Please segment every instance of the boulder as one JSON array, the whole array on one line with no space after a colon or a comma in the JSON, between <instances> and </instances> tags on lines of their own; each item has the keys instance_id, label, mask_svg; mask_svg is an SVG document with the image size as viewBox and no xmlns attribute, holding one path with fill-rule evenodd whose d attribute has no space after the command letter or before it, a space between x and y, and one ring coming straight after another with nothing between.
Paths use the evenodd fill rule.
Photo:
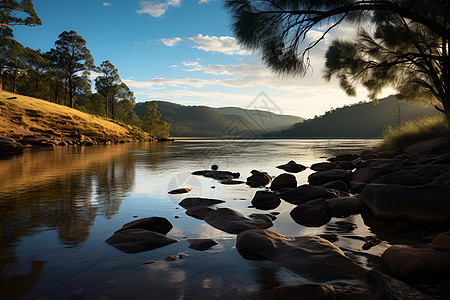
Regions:
<instances>
[{"instance_id":1,"label":"boulder","mask_svg":"<svg viewBox=\"0 0 450 300\"><path fill-rule=\"evenodd\" d=\"M413 171L413 173L420 176L429 177L437 177L448 172L450 172L450 164L429 164L420 167Z\"/></svg>"},{"instance_id":2,"label":"boulder","mask_svg":"<svg viewBox=\"0 0 450 300\"><path fill-rule=\"evenodd\" d=\"M399 280L393 278L387 275L375 270L370 270L367 274L367 281L371 286L373 290L373 298L377 300L432 300L433 298L411 287Z\"/></svg>"},{"instance_id":3,"label":"boulder","mask_svg":"<svg viewBox=\"0 0 450 300\"><path fill-rule=\"evenodd\" d=\"M336 300L336 293L333 287L329 285L321 284L301 284L303 285L288 286L284 286L276 287L266 291L259 292L256 296L257 299L266 300L280 300L303 299L326 300Z\"/></svg>"},{"instance_id":4,"label":"boulder","mask_svg":"<svg viewBox=\"0 0 450 300\"><path fill-rule=\"evenodd\" d=\"M214 246L218 244L215 240L211 239L190 239L186 240L189 242L189 248L200 251L204 251L208 250Z\"/></svg>"},{"instance_id":5,"label":"boulder","mask_svg":"<svg viewBox=\"0 0 450 300\"><path fill-rule=\"evenodd\" d=\"M178 202L179 205L186 209L191 207L198 206L209 206L217 204L223 203L226 201L215 199L204 198L194 197L190 197L192 198L187 198L183 199L179 204Z\"/></svg>"},{"instance_id":6,"label":"boulder","mask_svg":"<svg viewBox=\"0 0 450 300\"><path fill-rule=\"evenodd\" d=\"M24 147L22 144L18 143L14 140L10 138L2 137L0 137L0 153L4 152L9 153L18 153L23 152L24 148Z\"/></svg>"},{"instance_id":7,"label":"boulder","mask_svg":"<svg viewBox=\"0 0 450 300\"><path fill-rule=\"evenodd\" d=\"M368 184L361 193L361 199L365 205L371 209L374 215L381 218L393 220L397 222L414 222L425 223L446 222L450 221L450 200L449 202L450 187L433 183L431 184L416 186L406 186L394 184L387 185L383 184Z\"/></svg>"},{"instance_id":8,"label":"boulder","mask_svg":"<svg viewBox=\"0 0 450 300\"><path fill-rule=\"evenodd\" d=\"M319 227L324 225L328 223L331 219L331 214L330 209L327 203L324 199L315 199L317 200L312 200L298 206L291 210L290 215L295 222L301 225L311 227Z\"/></svg>"},{"instance_id":9,"label":"boulder","mask_svg":"<svg viewBox=\"0 0 450 300\"><path fill-rule=\"evenodd\" d=\"M254 229L242 232L237 236L236 247L241 255L247 259L267 259L279 264L307 279L319 282L325 282L333 280L352 279L363 279L367 271L365 270L344 254L340 249L328 241L319 237L310 236L292 237L286 237L267 230Z\"/></svg>"},{"instance_id":10,"label":"boulder","mask_svg":"<svg viewBox=\"0 0 450 300\"><path fill-rule=\"evenodd\" d=\"M399 170L401 171L396 171L379 177L375 180L372 181L372 183L389 184L412 185L422 185L430 182L430 178L425 177L411 173L411 171L407 170Z\"/></svg>"},{"instance_id":11,"label":"boulder","mask_svg":"<svg viewBox=\"0 0 450 300\"><path fill-rule=\"evenodd\" d=\"M432 240L432 248L438 250L449 252L450 252L450 232L446 232L438 235Z\"/></svg>"},{"instance_id":12,"label":"boulder","mask_svg":"<svg viewBox=\"0 0 450 300\"><path fill-rule=\"evenodd\" d=\"M197 171L190 173L193 175L197 175L212 178L219 180L226 179L240 178L240 173L237 172L235 173L228 171L208 170L200 170L202 171Z\"/></svg>"},{"instance_id":13,"label":"boulder","mask_svg":"<svg viewBox=\"0 0 450 300\"><path fill-rule=\"evenodd\" d=\"M364 188L367 184L368 183L353 180L349 182L350 191L353 193L359 194Z\"/></svg>"},{"instance_id":14,"label":"boulder","mask_svg":"<svg viewBox=\"0 0 450 300\"><path fill-rule=\"evenodd\" d=\"M192 190L189 188L177 188L179 189L175 189L168 192L170 194L179 194L188 193Z\"/></svg>"},{"instance_id":15,"label":"boulder","mask_svg":"<svg viewBox=\"0 0 450 300\"><path fill-rule=\"evenodd\" d=\"M214 164L211 166L211 170L216 171L218 170L218 165Z\"/></svg>"},{"instance_id":16,"label":"boulder","mask_svg":"<svg viewBox=\"0 0 450 300\"><path fill-rule=\"evenodd\" d=\"M361 213L362 209L363 209L364 205L361 201L358 196L349 196L347 197L339 197L328 199L326 200L332 217L348 217L348 216Z\"/></svg>"},{"instance_id":17,"label":"boulder","mask_svg":"<svg viewBox=\"0 0 450 300\"><path fill-rule=\"evenodd\" d=\"M291 160L286 164L278 166L276 167L283 170L287 172L293 173L297 173L302 171L306 169L306 167Z\"/></svg>"},{"instance_id":18,"label":"boulder","mask_svg":"<svg viewBox=\"0 0 450 300\"><path fill-rule=\"evenodd\" d=\"M272 190L279 190L285 188L293 188L297 187L297 181L295 176L291 174L283 173L276 177L275 178L272 182L270 188Z\"/></svg>"},{"instance_id":19,"label":"boulder","mask_svg":"<svg viewBox=\"0 0 450 300\"><path fill-rule=\"evenodd\" d=\"M281 201L278 195L268 191L257 191L254 196L251 202L253 206L254 206L258 209L269 210L277 208L280 205Z\"/></svg>"},{"instance_id":20,"label":"boulder","mask_svg":"<svg viewBox=\"0 0 450 300\"><path fill-rule=\"evenodd\" d=\"M259 187L266 186L272 179L270 175L269 175L265 172L261 172L256 170L252 170L251 173L252 174L251 176L247 178L246 184L252 187Z\"/></svg>"},{"instance_id":21,"label":"boulder","mask_svg":"<svg viewBox=\"0 0 450 300\"><path fill-rule=\"evenodd\" d=\"M341 180L347 183L351 180L352 176L352 172L347 171L342 169L331 169L333 170L322 171L314 173L308 176L308 180L309 184L319 186L332 181Z\"/></svg>"},{"instance_id":22,"label":"boulder","mask_svg":"<svg viewBox=\"0 0 450 300\"><path fill-rule=\"evenodd\" d=\"M334 169L339 167L337 163L325 162L319 162L321 163L316 163L312 165L311 165L310 169L314 171L324 171Z\"/></svg>"},{"instance_id":23,"label":"boulder","mask_svg":"<svg viewBox=\"0 0 450 300\"><path fill-rule=\"evenodd\" d=\"M449 143L449 139L446 137L436 137L438 138L434 138L414 143L406 147L403 151L408 154L414 155L418 155L426 153L432 151L432 150L445 145Z\"/></svg>"},{"instance_id":24,"label":"boulder","mask_svg":"<svg viewBox=\"0 0 450 300\"><path fill-rule=\"evenodd\" d=\"M337 155L337 156L333 158L329 158L328 161L332 162L341 161L352 161L360 157L356 154L343 154L341 155Z\"/></svg>"},{"instance_id":25,"label":"boulder","mask_svg":"<svg viewBox=\"0 0 450 300\"><path fill-rule=\"evenodd\" d=\"M373 181L386 174L393 172L392 168L380 166L378 167L372 167L360 168L354 171L353 173L352 180L358 181L361 182L369 183Z\"/></svg>"},{"instance_id":26,"label":"boulder","mask_svg":"<svg viewBox=\"0 0 450 300\"><path fill-rule=\"evenodd\" d=\"M341 162L338 162L339 167L342 169L347 170L351 170L355 169L355 164L354 166L353 162L345 161Z\"/></svg>"},{"instance_id":27,"label":"boulder","mask_svg":"<svg viewBox=\"0 0 450 300\"><path fill-rule=\"evenodd\" d=\"M340 190L338 191L348 192L349 190L348 186L344 181L340 180L336 180L336 181L329 182L322 185L321 186L329 189Z\"/></svg>"},{"instance_id":28,"label":"boulder","mask_svg":"<svg viewBox=\"0 0 450 300\"><path fill-rule=\"evenodd\" d=\"M405 279L437 279L449 278L450 262L450 253L448 252L436 250L430 247L415 247L403 245L395 245L390 247L382 254L381 259L389 269L391 275L396 278Z\"/></svg>"},{"instance_id":29,"label":"boulder","mask_svg":"<svg viewBox=\"0 0 450 300\"><path fill-rule=\"evenodd\" d=\"M321 198L326 199L336 197L338 196L334 190L330 189L320 186L314 186L306 184L298 187L289 191L284 192L280 194L280 198L292 204L299 205L309 201Z\"/></svg>"},{"instance_id":30,"label":"boulder","mask_svg":"<svg viewBox=\"0 0 450 300\"><path fill-rule=\"evenodd\" d=\"M121 231L114 234L112 236L105 240L105 242L126 253L136 253L150 250L154 249L170 244L177 242L177 240L167 237L160 233L143 229L134 228Z\"/></svg>"},{"instance_id":31,"label":"boulder","mask_svg":"<svg viewBox=\"0 0 450 300\"><path fill-rule=\"evenodd\" d=\"M226 185L233 185L244 184L245 182L243 181L231 179L224 179L226 180L221 180L220 183Z\"/></svg>"},{"instance_id":32,"label":"boulder","mask_svg":"<svg viewBox=\"0 0 450 300\"><path fill-rule=\"evenodd\" d=\"M173 226L166 218L160 217L148 217L150 218L145 218L137 220L127 223L122 226L123 227L114 232L117 233L125 230L132 229L142 229L156 232L165 235L173 228Z\"/></svg>"},{"instance_id":33,"label":"boulder","mask_svg":"<svg viewBox=\"0 0 450 300\"><path fill-rule=\"evenodd\" d=\"M237 234L245 230L259 228L265 229L273 226L272 219L268 215L262 214L253 214L247 217L234 210L227 208L210 209L210 208L197 206L190 208L186 211L186 214L203 220L213 227L214 227L228 233Z\"/></svg>"},{"instance_id":34,"label":"boulder","mask_svg":"<svg viewBox=\"0 0 450 300\"><path fill-rule=\"evenodd\" d=\"M363 159L374 159L379 157L379 155L373 151L371 150L363 150L359 156Z\"/></svg>"}]
</instances>

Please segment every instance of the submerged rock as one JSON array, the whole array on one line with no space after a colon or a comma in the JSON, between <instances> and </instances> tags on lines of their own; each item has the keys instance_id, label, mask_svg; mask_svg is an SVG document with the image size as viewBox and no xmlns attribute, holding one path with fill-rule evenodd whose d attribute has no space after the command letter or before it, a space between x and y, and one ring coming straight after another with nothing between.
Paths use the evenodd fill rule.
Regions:
<instances>
[{"instance_id":1,"label":"submerged rock","mask_svg":"<svg viewBox=\"0 0 450 300\"><path fill-rule=\"evenodd\" d=\"M275 178L272 182L271 186L270 187L271 190L279 190L285 188L293 188L297 187L297 183L295 175L284 173L276 177Z\"/></svg>"},{"instance_id":2,"label":"submerged rock","mask_svg":"<svg viewBox=\"0 0 450 300\"><path fill-rule=\"evenodd\" d=\"M148 217L150 218L145 218L137 220L125 224L118 230L114 232L117 233L125 230L132 229L142 229L157 232L161 234L166 235L173 227L173 226L166 218L160 217Z\"/></svg>"},{"instance_id":3,"label":"submerged rock","mask_svg":"<svg viewBox=\"0 0 450 300\"><path fill-rule=\"evenodd\" d=\"M278 166L276 167L283 170L287 172L293 173L297 173L302 171L306 169L306 167L291 160L286 164Z\"/></svg>"},{"instance_id":4,"label":"submerged rock","mask_svg":"<svg viewBox=\"0 0 450 300\"><path fill-rule=\"evenodd\" d=\"M121 231L114 234L112 236L105 240L105 242L122 251L126 253L136 253L150 250L154 249L177 242L177 240L167 237L164 235L157 232L141 229L135 228Z\"/></svg>"},{"instance_id":5,"label":"submerged rock","mask_svg":"<svg viewBox=\"0 0 450 300\"><path fill-rule=\"evenodd\" d=\"M190 197L192 198L186 198L181 201L182 202L177 203L184 208L188 208L196 206L209 206L217 204L223 203L226 201L215 199L204 198L194 197Z\"/></svg>"},{"instance_id":6,"label":"submerged rock","mask_svg":"<svg viewBox=\"0 0 450 300\"><path fill-rule=\"evenodd\" d=\"M226 180L221 180L220 183L226 185L235 185L242 184L246 183L244 181L229 179L224 179Z\"/></svg>"},{"instance_id":7,"label":"submerged rock","mask_svg":"<svg viewBox=\"0 0 450 300\"><path fill-rule=\"evenodd\" d=\"M212 178L219 180L228 179L240 178L240 173L236 172L235 173L228 171L208 170L203 170L199 171L195 171L190 174L195 175L197 175Z\"/></svg>"},{"instance_id":8,"label":"submerged rock","mask_svg":"<svg viewBox=\"0 0 450 300\"><path fill-rule=\"evenodd\" d=\"M251 176L247 178L246 184L252 187L256 187L254 188L266 186L272 179L270 175L269 175L265 172L258 171L256 170L252 170L251 173L252 174Z\"/></svg>"},{"instance_id":9,"label":"submerged rock","mask_svg":"<svg viewBox=\"0 0 450 300\"><path fill-rule=\"evenodd\" d=\"M177 194L188 193L192 190L189 188L178 188L180 189L175 189L168 192L170 194Z\"/></svg>"},{"instance_id":10,"label":"submerged rock","mask_svg":"<svg viewBox=\"0 0 450 300\"><path fill-rule=\"evenodd\" d=\"M296 273L307 279L322 282L345 279L363 279L367 271L365 270L344 254L340 249L329 242L319 237L310 236L294 237L286 237L267 230L255 229L242 232L237 236L236 246L240 254L247 259L267 259L277 263Z\"/></svg>"},{"instance_id":11,"label":"submerged rock","mask_svg":"<svg viewBox=\"0 0 450 300\"><path fill-rule=\"evenodd\" d=\"M254 206L258 209L267 210L275 209L276 208L280 205L281 201L278 195L268 191L257 191L254 196L251 202L253 206Z\"/></svg>"},{"instance_id":12,"label":"submerged rock","mask_svg":"<svg viewBox=\"0 0 450 300\"><path fill-rule=\"evenodd\" d=\"M214 246L218 244L215 240L211 239L189 239L187 240L189 243L189 248L194 249L200 251L204 251L208 250Z\"/></svg>"}]
</instances>

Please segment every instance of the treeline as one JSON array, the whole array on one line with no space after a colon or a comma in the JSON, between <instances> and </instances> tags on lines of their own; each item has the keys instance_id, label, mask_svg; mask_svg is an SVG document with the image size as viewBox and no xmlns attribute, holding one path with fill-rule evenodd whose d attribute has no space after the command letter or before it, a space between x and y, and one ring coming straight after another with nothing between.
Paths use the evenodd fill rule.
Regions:
<instances>
[{"instance_id":1,"label":"treeline","mask_svg":"<svg viewBox=\"0 0 450 300\"><path fill-rule=\"evenodd\" d=\"M53 48L46 52L25 47L14 39L12 31L9 27L0 27L0 88L10 92L42 99L59 104L64 105L86 112L138 127L149 133L159 137L169 137L169 125L160 119L161 115L158 110L156 103L148 103L141 118L134 113L135 101L134 94L121 79L117 69L109 60L105 60L97 67L84 39L74 31L64 31L58 37ZM100 74L92 82L91 78L93 72Z\"/></svg>"}]
</instances>

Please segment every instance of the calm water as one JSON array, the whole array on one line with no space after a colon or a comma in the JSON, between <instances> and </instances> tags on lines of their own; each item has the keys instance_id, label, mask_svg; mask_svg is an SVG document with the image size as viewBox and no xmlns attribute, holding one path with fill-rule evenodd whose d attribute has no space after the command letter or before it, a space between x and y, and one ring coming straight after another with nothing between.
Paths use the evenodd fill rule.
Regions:
<instances>
[{"instance_id":1,"label":"calm water","mask_svg":"<svg viewBox=\"0 0 450 300\"><path fill-rule=\"evenodd\" d=\"M377 140L268 140L252 141L184 140L171 143L141 143L91 147L73 147L27 152L22 155L0 160L0 298L55 299L201 299L242 297L247 294L280 285L307 283L306 279L270 262L244 260L235 249L235 235L225 233L185 214L185 210L176 204L188 195L169 195L168 190L180 187L190 187L194 190L189 195L221 199L227 201L220 206L236 209L247 216L258 211L248 207L256 190L245 185L223 185L212 179L190 175L191 171L207 169L213 164L218 164L220 170L240 171L243 181L253 169L265 171L274 176L284 173L275 166L294 160L307 166L339 153L358 152L376 145ZM141 218L152 216L165 217L175 226L167 235L181 242L150 251L134 254L125 254L103 242L125 223ZM359 216L332 220L328 225L318 228L309 228L298 225L288 216L293 205L284 202L275 211L280 213L271 230L284 235L293 236L333 232L333 223L347 220L358 227L350 232L338 233L346 236L371 234ZM214 238L219 244L208 251L201 252L188 248L187 238ZM362 242L342 235L336 244L352 249L360 249ZM160 259L183 252L189 256L177 261L164 261ZM299 184L307 183L308 169L296 175ZM373 251L383 252L384 248L382 244ZM150 265L142 263L156 261Z\"/></svg>"}]
</instances>

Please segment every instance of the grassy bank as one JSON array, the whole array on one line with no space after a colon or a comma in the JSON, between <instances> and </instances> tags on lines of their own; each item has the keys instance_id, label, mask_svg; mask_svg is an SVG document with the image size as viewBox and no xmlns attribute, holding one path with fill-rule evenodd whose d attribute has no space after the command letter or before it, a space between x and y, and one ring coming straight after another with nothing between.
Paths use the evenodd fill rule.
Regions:
<instances>
[{"instance_id":1,"label":"grassy bank","mask_svg":"<svg viewBox=\"0 0 450 300\"><path fill-rule=\"evenodd\" d=\"M82 112L71 108L35 98L23 96L3 91L0 91L0 136L12 136L39 134L45 133L50 134L54 133L57 136L66 133L83 135L95 139L99 139L115 141L132 140L145 140L152 139L152 137L138 128L116 122Z\"/></svg>"}]
</instances>

